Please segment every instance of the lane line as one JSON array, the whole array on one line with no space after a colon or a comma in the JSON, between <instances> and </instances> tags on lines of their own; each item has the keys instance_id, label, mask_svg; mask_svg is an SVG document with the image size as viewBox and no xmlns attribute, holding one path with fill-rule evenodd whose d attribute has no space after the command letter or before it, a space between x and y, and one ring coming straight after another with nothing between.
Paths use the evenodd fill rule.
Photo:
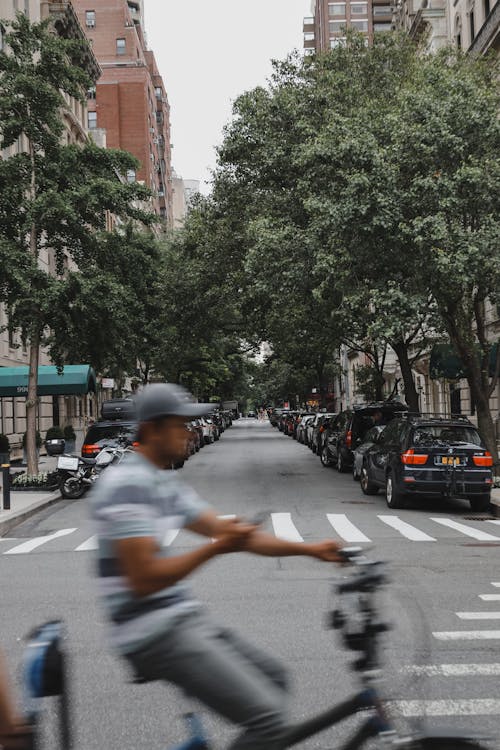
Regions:
<instances>
[{"instance_id":1,"label":"lane line","mask_svg":"<svg viewBox=\"0 0 500 750\"><path fill-rule=\"evenodd\" d=\"M433 716L495 715L500 714L500 700L492 699L466 699L464 700L422 700L396 701L390 704L399 713L405 717Z\"/></svg>"},{"instance_id":2,"label":"lane line","mask_svg":"<svg viewBox=\"0 0 500 750\"><path fill-rule=\"evenodd\" d=\"M347 542L353 543L366 542L371 542L371 539L369 538L347 518L345 514L329 514L327 516L329 522L340 538Z\"/></svg>"},{"instance_id":3,"label":"lane line","mask_svg":"<svg viewBox=\"0 0 500 750\"><path fill-rule=\"evenodd\" d=\"M402 668L400 672L408 674L434 677L438 676L449 677L476 676L500 676L500 663L494 663L492 664L450 664L428 665L423 666L417 665L412 665Z\"/></svg>"},{"instance_id":4,"label":"lane line","mask_svg":"<svg viewBox=\"0 0 500 750\"><path fill-rule=\"evenodd\" d=\"M437 640L444 641L455 641L464 640L468 641L477 640L500 640L500 630L480 630L478 631L462 631L440 632L434 632L433 635Z\"/></svg>"},{"instance_id":5,"label":"lane line","mask_svg":"<svg viewBox=\"0 0 500 750\"><path fill-rule=\"evenodd\" d=\"M482 601L493 602L500 601L500 594L482 594L478 596Z\"/></svg>"},{"instance_id":6,"label":"lane line","mask_svg":"<svg viewBox=\"0 0 500 750\"><path fill-rule=\"evenodd\" d=\"M63 529L44 536L36 537L28 541L14 547L2 554L8 555L11 554L25 554L55 539L74 533L78 529L74 528Z\"/></svg>"},{"instance_id":7,"label":"lane line","mask_svg":"<svg viewBox=\"0 0 500 750\"><path fill-rule=\"evenodd\" d=\"M431 518L432 521L455 530L465 535L480 541L500 541L500 537L488 533L446 518Z\"/></svg>"},{"instance_id":8,"label":"lane line","mask_svg":"<svg viewBox=\"0 0 500 750\"><path fill-rule=\"evenodd\" d=\"M271 513L271 520L276 537L289 541L296 542L303 542L303 540L291 518L291 513Z\"/></svg>"},{"instance_id":9,"label":"lane line","mask_svg":"<svg viewBox=\"0 0 500 750\"><path fill-rule=\"evenodd\" d=\"M412 541L422 541L435 542L436 539L408 523L402 520L398 516L386 515L378 515L378 518L387 525L393 528L406 538Z\"/></svg>"},{"instance_id":10,"label":"lane line","mask_svg":"<svg viewBox=\"0 0 500 750\"><path fill-rule=\"evenodd\" d=\"M83 551L98 550L98 539L97 535L94 535L78 546L74 551Z\"/></svg>"},{"instance_id":11,"label":"lane line","mask_svg":"<svg viewBox=\"0 0 500 750\"><path fill-rule=\"evenodd\" d=\"M458 618L465 620L496 620L500 619L500 611L493 611L491 612L456 612Z\"/></svg>"}]
</instances>

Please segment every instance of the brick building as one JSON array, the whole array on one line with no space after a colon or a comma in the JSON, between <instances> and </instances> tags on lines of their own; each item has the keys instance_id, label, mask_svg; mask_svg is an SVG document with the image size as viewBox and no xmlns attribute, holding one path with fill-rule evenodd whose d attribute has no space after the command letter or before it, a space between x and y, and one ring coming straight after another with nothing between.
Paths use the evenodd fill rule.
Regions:
<instances>
[{"instance_id":1,"label":"brick building","mask_svg":"<svg viewBox=\"0 0 500 750\"><path fill-rule=\"evenodd\" d=\"M102 70L102 74L94 89L89 91L88 110L88 130L105 129L107 147L127 150L137 158L140 164L137 174L130 174L129 179L143 181L153 192L152 204L156 213L164 218L168 227L173 225L171 149L170 136L170 112L166 91L152 51L148 50L145 35L142 3L130 0L73 0L73 4Z\"/></svg>"},{"instance_id":2,"label":"brick building","mask_svg":"<svg viewBox=\"0 0 500 750\"><path fill-rule=\"evenodd\" d=\"M350 28L355 29L367 37L370 42L375 33L390 31L392 27L392 13L391 0L311 0L311 16L304 19L304 50L306 54L318 54L331 48L345 41L345 29Z\"/></svg>"}]
</instances>

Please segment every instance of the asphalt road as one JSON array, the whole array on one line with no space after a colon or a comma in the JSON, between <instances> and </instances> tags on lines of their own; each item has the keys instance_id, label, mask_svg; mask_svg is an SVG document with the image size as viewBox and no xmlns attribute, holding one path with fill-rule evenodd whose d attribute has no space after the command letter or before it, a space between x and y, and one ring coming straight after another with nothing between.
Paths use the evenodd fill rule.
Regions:
<instances>
[{"instance_id":1,"label":"asphalt road","mask_svg":"<svg viewBox=\"0 0 500 750\"><path fill-rule=\"evenodd\" d=\"M191 459L181 473L222 514L252 515L265 512L267 530L307 541L331 538L361 541L373 557L389 561L392 581L383 597L383 616L395 626L386 639L384 685L388 696L394 700L398 726L404 729L422 726L422 714L429 714L428 723L500 737L500 566L500 524L470 513L466 503L453 501L396 512L387 509L384 496L364 497L351 477L323 467L311 452L264 423L242 419L216 443ZM0 538L0 641L14 670L22 655L21 637L36 623L62 616L66 622L72 663L73 707L77 750L145 748L153 750L174 746L183 738L181 714L186 705L175 690L159 684L134 686L125 667L107 649L102 615L95 600L92 572L92 528L87 516L86 499L74 503L61 502ZM220 621L235 628L288 663L293 679L292 714L298 720L347 696L356 685L356 677L347 669L353 655L343 651L334 633L324 628L325 613L332 602L331 581L346 571L305 558L268 559L241 554L217 559L192 579L195 591ZM206 717L215 748L226 746L234 731L218 718ZM325 748L336 745L355 721L308 741L307 747ZM183 530L172 542L172 552L200 542ZM48 711L46 748L59 747L50 732L53 713Z\"/></svg>"}]
</instances>

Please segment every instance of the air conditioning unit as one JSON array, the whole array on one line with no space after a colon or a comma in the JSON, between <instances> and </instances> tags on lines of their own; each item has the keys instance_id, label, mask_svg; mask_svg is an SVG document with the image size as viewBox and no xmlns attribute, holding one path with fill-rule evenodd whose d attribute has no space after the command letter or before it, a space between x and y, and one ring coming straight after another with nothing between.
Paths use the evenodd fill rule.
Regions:
<instances>
[{"instance_id":1,"label":"air conditioning unit","mask_svg":"<svg viewBox=\"0 0 500 750\"><path fill-rule=\"evenodd\" d=\"M95 20L91 20L89 18L86 22L86 27L89 28L95 28L96 22L95 24Z\"/></svg>"},{"instance_id":2,"label":"air conditioning unit","mask_svg":"<svg viewBox=\"0 0 500 750\"><path fill-rule=\"evenodd\" d=\"M149 130L151 134L154 134L156 132L155 129L156 128L150 127Z\"/></svg>"},{"instance_id":3,"label":"air conditioning unit","mask_svg":"<svg viewBox=\"0 0 500 750\"><path fill-rule=\"evenodd\" d=\"M154 139L153 137L153 143L157 145L159 144L159 140L156 136Z\"/></svg>"}]
</instances>

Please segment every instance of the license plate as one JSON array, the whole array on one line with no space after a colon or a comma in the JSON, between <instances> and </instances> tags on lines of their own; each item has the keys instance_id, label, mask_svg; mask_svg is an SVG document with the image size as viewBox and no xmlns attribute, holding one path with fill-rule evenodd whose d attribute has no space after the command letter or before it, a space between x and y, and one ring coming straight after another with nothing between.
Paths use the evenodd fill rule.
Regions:
<instances>
[{"instance_id":1,"label":"license plate","mask_svg":"<svg viewBox=\"0 0 500 750\"><path fill-rule=\"evenodd\" d=\"M462 461L461 461L460 457L446 456L443 456L439 457L438 462L443 465L454 466L458 466L462 465Z\"/></svg>"},{"instance_id":2,"label":"license plate","mask_svg":"<svg viewBox=\"0 0 500 750\"><path fill-rule=\"evenodd\" d=\"M57 468L59 469L71 471L75 471L78 470L79 464L79 459L76 457L72 457L62 456L58 458Z\"/></svg>"}]
</instances>

